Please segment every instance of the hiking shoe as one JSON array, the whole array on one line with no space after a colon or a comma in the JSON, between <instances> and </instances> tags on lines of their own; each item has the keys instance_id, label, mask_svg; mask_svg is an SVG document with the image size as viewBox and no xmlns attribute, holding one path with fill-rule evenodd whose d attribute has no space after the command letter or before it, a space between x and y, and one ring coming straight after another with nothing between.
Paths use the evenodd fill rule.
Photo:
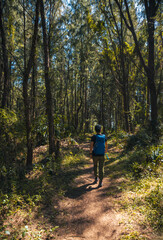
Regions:
<instances>
[{"instance_id":1,"label":"hiking shoe","mask_svg":"<svg viewBox=\"0 0 163 240\"><path fill-rule=\"evenodd\" d=\"M101 179L98 186L98 187L102 187L103 185Z\"/></svg>"}]
</instances>

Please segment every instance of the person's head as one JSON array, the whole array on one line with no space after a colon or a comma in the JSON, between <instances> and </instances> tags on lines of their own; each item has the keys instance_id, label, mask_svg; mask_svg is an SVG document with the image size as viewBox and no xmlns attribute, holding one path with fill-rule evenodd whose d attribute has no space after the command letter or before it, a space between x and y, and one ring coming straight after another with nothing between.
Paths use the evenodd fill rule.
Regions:
<instances>
[{"instance_id":1,"label":"person's head","mask_svg":"<svg viewBox=\"0 0 163 240\"><path fill-rule=\"evenodd\" d=\"M95 131L98 133L102 132L101 131L101 127L102 129L101 125L97 124L95 127Z\"/></svg>"}]
</instances>

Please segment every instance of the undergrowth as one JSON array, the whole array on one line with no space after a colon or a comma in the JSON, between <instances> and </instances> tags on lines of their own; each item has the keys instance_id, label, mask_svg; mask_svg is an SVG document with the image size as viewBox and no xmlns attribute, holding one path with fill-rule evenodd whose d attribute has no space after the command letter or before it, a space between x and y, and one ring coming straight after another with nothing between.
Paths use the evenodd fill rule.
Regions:
<instances>
[{"instance_id":1,"label":"undergrowth","mask_svg":"<svg viewBox=\"0 0 163 240\"><path fill-rule=\"evenodd\" d=\"M123 132L116 134L112 134L111 143L112 141L113 145L124 149L118 156L112 156L112 161L109 166L110 170L110 178L113 176L111 170L116 170L121 171L121 175L125 175L126 180L125 183L120 184L118 188L121 189L121 198L118 202L122 210L129 213L131 218L135 220L141 228L142 227L147 228L149 225L155 231L159 234L163 229L163 181L162 177L163 169L163 145L159 140L155 141L152 139L152 135L144 129L140 129L137 133L130 135ZM147 239L142 236L136 232L132 233L128 233L120 239L126 240L129 239ZM112 166L114 163L114 169ZM118 167L121 166L121 169ZM115 174L119 174L118 172Z\"/></svg>"},{"instance_id":2,"label":"undergrowth","mask_svg":"<svg viewBox=\"0 0 163 240\"><path fill-rule=\"evenodd\" d=\"M78 149L71 144L67 147L63 147L57 162L55 161L53 156L48 156L46 151L43 159L40 159L39 153L33 165L33 169L27 172L25 171L21 178L14 173L11 178L7 179L8 183L7 185L0 183L0 239L5 240L29 239L34 240L44 239L46 237L49 239L54 239L54 234L59 226L55 220L56 215L60 214L57 209L53 209L52 204L58 204L58 200L63 197L73 179L78 175L85 163L85 156L82 150ZM47 217L47 208L52 210ZM3 173L4 175L6 170L2 168Z\"/></svg>"},{"instance_id":3,"label":"undergrowth","mask_svg":"<svg viewBox=\"0 0 163 240\"><path fill-rule=\"evenodd\" d=\"M59 158L56 162L53 155L49 156L46 149L43 154L38 153L31 171L26 172L23 167L25 165L14 167L7 166L2 167L0 172L1 178L5 180L0 182L0 239L5 240L29 239L34 240L40 240L45 238L54 239L54 235L58 227L56 220L56 216L61 214L57 208L58 201L62 198L77 175L82 171L83 167L86 163L86 159L84 153L79 147L78 143L73 138L69 137L66 144L62 146ZM154 142L150 134L144 130L140 130L135 135L128 134L124 132L112 133L109 139L109 147L117 149L117 152L108 153L110 160L106 161L105 172L114 184L116 178L120 178L124 180L120 183L114 191L114 186L108 191L107 196L117 197L117 194L121 193L121 198L116 200L121 210L129 213L130 217L136 221L140 227L146 228L151 227L158 233L162 231L163 225L163 183L162 179L163 147L159 141ZM128 232L121 236L121 240L142 240L147 239L136 230ZM85 140L90 140L89 134Z\"/></svg>"}]
</instances>

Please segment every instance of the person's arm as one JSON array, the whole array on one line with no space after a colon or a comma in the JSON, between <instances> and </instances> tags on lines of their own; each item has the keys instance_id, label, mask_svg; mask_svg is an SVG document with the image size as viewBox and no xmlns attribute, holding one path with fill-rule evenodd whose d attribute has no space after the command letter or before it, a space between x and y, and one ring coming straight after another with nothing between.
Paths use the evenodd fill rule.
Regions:
<instances>
[{"instance_id":1,"label":"person's arm","mask_svg":"<svg viewBox=\"0 0 163 240\"><path fill-rule=\"evenodd\" d=\"M93 147L94 143L95 142L91 141L90 148L90 157L92 158Z\"/></svg>"}]
</instances>

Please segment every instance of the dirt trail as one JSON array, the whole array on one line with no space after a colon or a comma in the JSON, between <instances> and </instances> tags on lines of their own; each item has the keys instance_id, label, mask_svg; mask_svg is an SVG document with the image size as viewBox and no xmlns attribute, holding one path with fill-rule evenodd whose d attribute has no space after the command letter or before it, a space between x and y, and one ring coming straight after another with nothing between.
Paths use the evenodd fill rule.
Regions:
<instances>
[{"instance_id":1,"label":"dirt trail","mask_svg":"<svg viewBox=\"0 0 163 240\"><path fill-rule=\"evenodd\" d=\"M69 190L63 200L59 202L59 211L63 213L59 215L57 220L60 227L57 232L56 240L77 240L81 239L92 240L115 240L119 239L119 237L123 230L121 224L120 224L122 216L117 212L114 206L112 197L107 195L109 187L111 189L111 183L108 178L104 178L103 184L103 188L98 188L98 184L93 184L94 179L93 174L93 166L92 161L91 162L88 157L88 163L87 167L83 170L82 175L78 176L75 180L72 185L72 189ZM88 152L88 144L82 145L83 149Z\"/></svg>"}]
</instances>

